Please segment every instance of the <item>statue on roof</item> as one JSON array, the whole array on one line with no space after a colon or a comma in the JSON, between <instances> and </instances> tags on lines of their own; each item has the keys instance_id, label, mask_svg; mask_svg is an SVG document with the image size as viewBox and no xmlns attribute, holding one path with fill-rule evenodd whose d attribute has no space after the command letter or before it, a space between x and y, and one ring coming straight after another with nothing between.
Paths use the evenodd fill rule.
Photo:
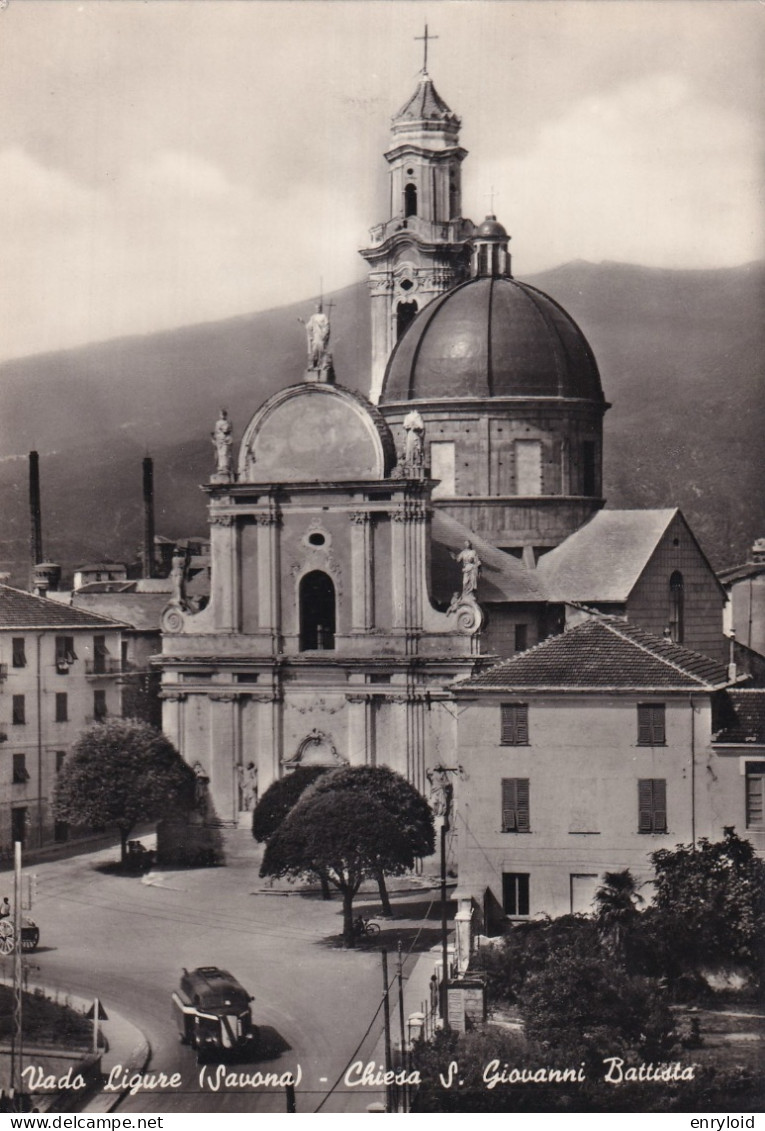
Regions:
<instances>
[{"instance_id":1,"label":"statue on roof","mask_svg":"<svg viewBox=\"0 0 765 1131\"><path fill-rule=\"evenodd\" d=\"M185 589L187 560L185 551L178 546L173 550L170 578L172 589L170 604L182 608L186 607L186 596Z\"/></svg>"},{"instance_id":2,"label":"statue on roof","mask_svg":"<svg viewBox=\"0 0 765 1131\"><path fill-rule=\"evenodd\" d=\"M482 563L470 541L466 540L463 548L457 555L452 555L462 568L462 596L474 594L477 589Z\"/></svg>"},{"instance_id":3,"label":"statue on roof","mask_svg":"<svg viewBox=\"0 0 765 1131\"><path fill-rule=\"evenodd\" d=\"M330 323L328 315L323 311L323 304L320 300L316 305L315 311L308 320L297 319L305 324L309 369L321 369L331 362L328 348L330 337Z\"/></svg>"},{"instance_id":4,"label":"statue on roof","mask_svg":"<svg viewBox=\"0 0 765 1131\"><path fill-rule=\"evenodd\" d=\"M424 441L425 425L422 417L417 410L412 410L404 417L403 426L405 433L405 442L404 461L409 467L420 468L424 465Z\"/></svg>"},{"instance_id":5,"label":"statue on roof","mask_svg":"<svg viewBox=\"0 0 765 1131\"><path fill-rule=\"evenodd\" d=\"M216 467L214 479L227 482L231 480L232 470L232 451L233 445L232 428L226 409L221 409L220 416L216 423L212 436L212 441L216 454Z\"/></svg>"}]
</instances>

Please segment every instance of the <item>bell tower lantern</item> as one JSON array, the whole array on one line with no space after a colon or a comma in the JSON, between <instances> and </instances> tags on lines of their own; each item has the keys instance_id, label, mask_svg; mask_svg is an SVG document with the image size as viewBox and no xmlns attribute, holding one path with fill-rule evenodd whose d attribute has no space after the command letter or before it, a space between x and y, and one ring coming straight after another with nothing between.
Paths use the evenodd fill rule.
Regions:
<instances>
[{"instance_id":1,"label":"bell tower lantern","mask_svg":"<svg viewBox=\"0 0 765 1131\"><path fill-rule=\"evenodd\" d=\"M427 25L425 31L425 62L415 91L392 120L391 144L385 155L390 177L389 218L370 231L370 246L359 252L370 265L369 279L372 326L371 402L378 403L387 362L396 343L420 309L432 299L468 278L473 224L461 216L461 165L468 152L459 146L460 119L440 97L427 70Z\"/></svg>"}]
</instances>

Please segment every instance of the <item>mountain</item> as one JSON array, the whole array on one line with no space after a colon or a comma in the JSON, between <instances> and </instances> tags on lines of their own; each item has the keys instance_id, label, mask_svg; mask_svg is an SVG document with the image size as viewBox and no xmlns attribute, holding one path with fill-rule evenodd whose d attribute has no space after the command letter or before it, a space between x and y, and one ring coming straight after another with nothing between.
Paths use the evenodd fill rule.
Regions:
<instances>
[{"instance_id":1,"label":"mountain","mask_svg":"<svg viewBox=\"0 0 765 1131\"><path fill-rule=\"evenodd\" d=\"M205 498L198 488L213 468L210 433L220 407L227 407L238 437L259 404L276 389L300 379L304 363L304 335L296 319L309 317L313 306L307 302L230 319L10 361L0 365L0 491L5 519L0 537L0 569L11 571L15 583L25 583L28 569L27 451L40 451L45 554L69 567L95 557L132 560L141 537L141 458L148 452L154 457L158 532L172 538L205 531ZM581 325L596 354L610 408L605 421L605 491L611 507L680 505L716 567L743 560L753 539L765 533L765 501L759 488L765 447L761 380L765 341L762 319L765 263L708 271L658 270L622 264L574 262L527 279L561 303ZM332 294L332 345L339 382L364 392L368 389L370 342L368 291L363 282Z\"/></svg>"}]
</instances>

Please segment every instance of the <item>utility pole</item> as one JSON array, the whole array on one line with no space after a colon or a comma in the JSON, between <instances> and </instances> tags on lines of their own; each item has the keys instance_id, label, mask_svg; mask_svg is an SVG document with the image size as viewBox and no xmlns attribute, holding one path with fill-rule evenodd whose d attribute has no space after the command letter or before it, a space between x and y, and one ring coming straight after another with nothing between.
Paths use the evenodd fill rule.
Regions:
<instances>
[{"instance_id":1,"label":"utility pole","mask_svg":"<svg viewBox=\"0 0 765 1131\"><path fill-rule=\"evenodd\" d=\"M447 834L450 829L450 822L453 798L453 786L448 775L455 774L464 777L463 766L449 767L437 765L428 773L428 777L432 782L432 775L440 775L444 809L440 834L441 894L441 927L442 977L440 991L441 1016L443 1028L449 1030L448 993L449 970L448 957L447 896L446 888L447 872Z\"/></svg>"},{"instance_id":2,"label":"utility pole","mask_svg":"<svg viewBox=\"0 0 765 1131\"><path fill-rule=\"evenodd\" d=\"M23 974L22 959L23 955L22 942L22 844L17 840L14 844L14 948L13 981L14 1007L11 1052L11 1086L17 1103L21 1101L23 1078Z\"/></svg>"},{"instance_id":3,"label":"utility pole","mask_svg":"<svg viewBox=\"0 0 765 1131\"><path fill-rule=\"evenodd\" d=\"M401 1071L406 1072L408 1068L405 1030L404 1007L403 968L402 945L400 936L397 941L399 1000L399 1014L401 1061ZM401 1095L402 1099L402 1107L405 1113L408 1107L407 1087L406 1082L402 1087Z\"/></svg>"},{"instance_id":4,"label":"utility pole","mask_svg":"<svg viewBox=\"0 0 765 1131\"><path fill-rule=\"evenodd\" d=\"M449 811L451 798L449 794L440 832L441 891L441 927L442 961L441 1002L441 1013L443 1027L446 1031L450 1028L448 1010L448 941L446 881L447 877L446 860L446 838L449 827Z\"/></svg>"},{"instance_id":5,"label":"utility pole","mask_svg":"<svg viewBox=\"0 0 765 1131\"><path fill-rule=\"evenodd\" d=\"M387 956L387 951L384 947L381 952L383 983L384 1036L385 1040L385 1073L390 1073L392 1069L390 1012ZM386 1084L386 1110L391 1113L393 1106L393 1088L392 1084Z\"/></svg>"}]
</instances>

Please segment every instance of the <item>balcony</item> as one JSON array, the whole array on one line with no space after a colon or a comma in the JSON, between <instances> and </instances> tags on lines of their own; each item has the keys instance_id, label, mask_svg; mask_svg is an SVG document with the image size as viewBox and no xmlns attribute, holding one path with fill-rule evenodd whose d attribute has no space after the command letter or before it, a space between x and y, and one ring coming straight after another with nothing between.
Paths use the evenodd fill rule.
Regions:
<instances>
[{"instance_id":1,"label":"balcony","mask_svg":"<svg viewBox=\"0 0 765 1131\"><path fill-rule=\"evenodd\" d=\"M124 669L119 659L109 656L99 656L92 659L85 659L85 673L87 677L96 678L104 678L123 674Z\"/></svg>"}]
</instances>

